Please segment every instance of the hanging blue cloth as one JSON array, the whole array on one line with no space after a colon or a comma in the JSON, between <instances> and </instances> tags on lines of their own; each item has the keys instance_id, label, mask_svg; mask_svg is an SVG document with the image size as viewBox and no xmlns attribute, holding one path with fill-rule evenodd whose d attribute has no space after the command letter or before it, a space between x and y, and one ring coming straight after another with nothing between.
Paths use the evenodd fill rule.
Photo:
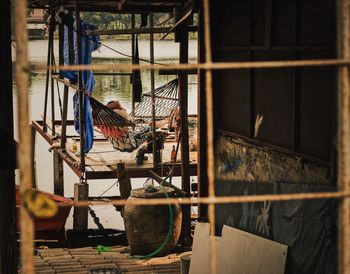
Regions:
<instances>
[{"instance_id":1,"label":"hanging blue cloth","mask_svg":"<svg viewBox=\"0 0 350 274\"><path fill-rule=\"evenodd\" d=\"M89 96L91 96L94 88L95 82L92 70L86 70L82 72L82 86L85 92L83 102L84 128L84 149L85 153L89 152L93 145L94 139L94 134L92 113L92 109L90 103ZM81 44L82 60L82 64L91 64L91 53L100 47L100 39L98 35L85 35L80 37L79 41ZM80 134L79 123L79 96L77 91L73 97L74 123L75 130ZM64 42L63 57L65 66L69 64L69 54L68 31L68 27L64 25ZM77 83L77 71L60 71L60 75L70 80L71 83ZM81 30L83 34L88 30L94 30L98 28L81 20ZM77 55L76 32L73 32L74 54L74 64L77 64Z\"/></svg>"}]
</instances>

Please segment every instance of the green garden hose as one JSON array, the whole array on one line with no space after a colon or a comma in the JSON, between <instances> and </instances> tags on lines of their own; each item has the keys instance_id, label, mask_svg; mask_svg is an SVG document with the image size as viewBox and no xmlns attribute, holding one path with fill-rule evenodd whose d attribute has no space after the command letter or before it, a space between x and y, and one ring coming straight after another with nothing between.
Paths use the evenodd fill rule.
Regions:
<instances>
[{"instance_id":1,"label":"green garden hose","mask_svg":"<svg viewBox=\"0 0 350 274\"><path fill-rule=\"evenodd\" d=\"M169 210L169 219L170 217L169 229L166 237L162 244L154 251L146 255L140 256L134 256L134 257L142 259L148 259L154 256L163 250L166 245L168 242L170 240L173 229L173 210L171 204L168 204ZM168 199L169 197L167 193L164 189L162 185L160 183L159 187L163 193L164 193L166 198Z\"/></svg>"}]
</instances>

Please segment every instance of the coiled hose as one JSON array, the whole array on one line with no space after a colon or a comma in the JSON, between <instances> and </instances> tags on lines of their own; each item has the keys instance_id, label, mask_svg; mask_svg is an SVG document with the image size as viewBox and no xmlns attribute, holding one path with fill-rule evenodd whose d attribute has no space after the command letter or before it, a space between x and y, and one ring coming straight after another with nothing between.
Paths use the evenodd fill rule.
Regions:
<instances>
[{"instance_id":1,"label":"coiled hose","mask_svg":"<svg viewBox=\"0 0 350 274\"><path fill-rule=\"evenodd\" d=\"M169 210L169 216L170 220L169 225L169 229L167 235L165 239L159 247L154 251L146 255L139 256L141 255L134 256L134 257L142 259L149 259L154 256L161 252L164 248L168 242L170 240L173 229L174 224L173 223L173 210L171 204L168 204ZM159 186L160 190L164 193L165 196L168 200L169 197L167 193L164 189L161 183Z\"/></svg>"}]
</instances>

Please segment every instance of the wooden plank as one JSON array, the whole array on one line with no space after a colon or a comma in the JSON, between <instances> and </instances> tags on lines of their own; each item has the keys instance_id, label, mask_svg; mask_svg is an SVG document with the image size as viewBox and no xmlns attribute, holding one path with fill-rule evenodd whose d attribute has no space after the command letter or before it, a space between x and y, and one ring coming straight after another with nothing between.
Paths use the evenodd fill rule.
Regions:
<instances>
[{"instance_id":1,"label":"wooden plank","mask_svg":"<svg viewBox=\"0 0 350 274\"><path fill-rule=\"evenodd\" d=\"M288 246L233 228L232 227L224 226L221 237L215 237L216 255L216 269L217 273L228 273L243 274L247 273L254 274L283 274L284 272ZM192 255L190 267L190 273L200 273L202 274L209 273L209 223L197 223L195 231Z\"/></svg>"},{"instance_id":2,"label":"wooden plank","mask_svg":"<svg viewBox=\"0 0 350 274\"><path fill-rule=\"evenodd\" d=\"M64 177L63 160L59 155L55 149L53 152L53 169L54 177L53 175L54 181L54 194L64 196Z\"/></svg>"},{"instance_id":3,"label":"wooden plank","mask_svg":"<svg viewBox=\"0 0 350 274\"><path fill-rule=\"evenodd\" d=\"M222 237L218 240L217 251L217 265L218 273L228 273L243 274L247 273L254 274L283 274L284 272L288 246L239 230L228 226L223 226Z\"/></svg>"}]
</instances>

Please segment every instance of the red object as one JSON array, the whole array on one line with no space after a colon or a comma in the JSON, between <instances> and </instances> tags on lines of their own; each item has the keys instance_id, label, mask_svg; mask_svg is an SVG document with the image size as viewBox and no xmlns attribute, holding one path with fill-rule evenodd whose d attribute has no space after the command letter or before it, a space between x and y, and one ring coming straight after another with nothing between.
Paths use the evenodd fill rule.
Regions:
<instances>
[{"instance_id":1,"label":"red object","mask_svg":"<svg viewBox=\"0 0 350 274\"><path fill-rule=\"evenodd\" d=\"M47 196L51 199L55 201L59 205L57 214L53 217L49 218L34 218L35 232L43 231L57 231L55 232L61 231L64 227L71 208L72 200L61 196L45 192L39 190L39 192ZM20 195L19 186L16 185L16 225L17 231L20 231ZM66 205L68 206L61 206Z\"/></svg>"}]
</instances>

